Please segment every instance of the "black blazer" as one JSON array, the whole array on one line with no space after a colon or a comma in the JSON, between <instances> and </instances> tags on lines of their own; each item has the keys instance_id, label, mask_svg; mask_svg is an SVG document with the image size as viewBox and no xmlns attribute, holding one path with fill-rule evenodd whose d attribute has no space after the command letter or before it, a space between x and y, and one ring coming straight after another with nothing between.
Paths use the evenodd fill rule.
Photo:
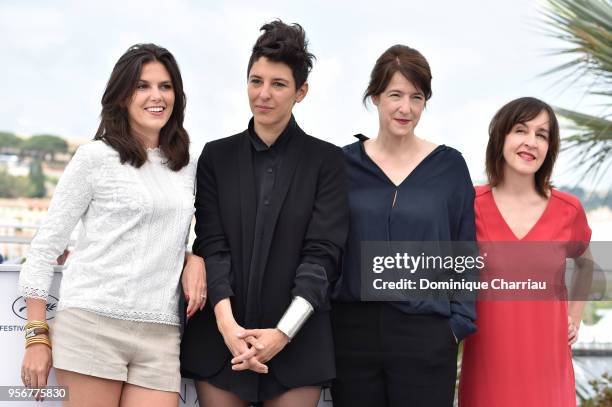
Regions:
<instances>
[{"instance_id":1,"label":"black blazer","mask_svg":"<svg viewBox=\"0 0 612 407\"><path fill-rule=\"evenodd\" d=\"M208 270L207 281L215 280L214 288L209 284L209 298L216 302L230 293L233 313L237 323L246 328L274 328L291 302L296 268L302 263L314 263L324 267L330 287L338 278L340 261L348 230L348 208L346 174L342 149L310 136L294 125L283 159L271 203L270 218L261 237L261 262L251 265L257 201L253 173L252 154L248 131L206 144L198 162L196 204L196 241L193 248L194 253L206 258L216 253L229 251L231 259L230 277L214 275ZM333 344L328 305L317 309L291 342L269 362L270 370L281 384L291 388L327 381L335 376ZM232 358L219 332L210 301L202 312L198 313L186 324L181 346L181 365L183 370L201 378L212 377Z\"/></svg>"}]
</instances>

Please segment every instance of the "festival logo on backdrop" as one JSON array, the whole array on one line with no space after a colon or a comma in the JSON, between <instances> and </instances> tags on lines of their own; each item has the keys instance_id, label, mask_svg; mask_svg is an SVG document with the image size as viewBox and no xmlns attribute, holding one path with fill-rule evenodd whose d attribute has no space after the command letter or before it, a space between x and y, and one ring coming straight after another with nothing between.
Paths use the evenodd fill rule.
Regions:
<instances>
[{"instance_id":1,"label":"festival logo on backdrop","mask_svg":"<svg viewBox=\"0 0 612 407\"><path fill-rule=\"evenodd\" d=\"M12 306L12 310L15 315L23 320L27 320L27 312L26 301L24 297L20 296L13 302ZM57 307L59 299L51 295L49 295L47 300L46 309L46 320L50 320L54 318Z\"/></svg>"}]
</instances>

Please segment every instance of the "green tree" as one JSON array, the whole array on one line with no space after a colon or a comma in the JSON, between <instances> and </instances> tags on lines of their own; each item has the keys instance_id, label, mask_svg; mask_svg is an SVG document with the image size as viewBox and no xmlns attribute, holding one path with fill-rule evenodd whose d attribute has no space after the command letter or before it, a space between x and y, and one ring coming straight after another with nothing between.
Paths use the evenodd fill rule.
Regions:
<instances>
[{"instance_id":1,"label":"green tree","mask_svg":"<svg viewBox=\"0 0 612 407\"><path fill-rule=\"evenodd\" d=\"M23 141L22 146L22 150L26 153L28 153L40 159L46 159L49 155L51 159L54 162L56 153L66 153L68 150L68 145L66 141L60 137L52 135L36 135Z\"/></svg>"},{"instance_id":2,"label":"green tree","mask_svg":"<svg viewBox=\"0 0 612 407\"><path fill-rule=\"evenodd\" d=\"M587 91L587 96L592 96L604 100L602 113L599 117L559 107L554 108L557 113L571 122L569 128L574 134L564 139L565 149L575 152L578 166L584 176L589 176L598 181L604 177L612 162L612 123L609 119L612 105L612 2L608 0L548 0L549 8L544 12L547 31L553 36L568 44L565 48L555 51L556 54L569 56L573 59L545 73L550 74L565 73L564 78L570 86L585 78L591 81Z\"/></svg>"},{"instance_id":3,"label":"green tree","mask_svg":"<svg viewBox=\"0 0 612 407\"><path fill-rule=\"evenodd\" d=\"M9 132L0 132L0 152L17 152L21 146L22 140L14 134Z\"/></svg>"},{"instance_id":4,"label":"green tree","mask_svg":"<svg viewBox=\"0 0 612 407\"><path fill-rule=\"evenodd\" d=\"M30 172L29 176L30 186L30 190L28 194L29 197L38 198L42 198L46 196L45 177L42 168L41 162L38 160L33 160L30 166Z\"/></svg>"},{"instance_id":5,"label":"green tree","mask_svg":"<svg viewBox=\"0 0 612 407\"><path fill-rule=\"evenodd\" d=\"M13 177L7 173L4 169L0 169L0 198L14 198Z\"/></svg>"},{"instance_id":6,"label":"green tree","mask_svg":"<svg viewBox=\"0 0 612 407\"><path fill-rule=\"evenodd\" d=\"M27 177L23 176L12 176L5 171L4 169L0 169L0 198L13 198L24 197L28 196L31 189L30 183Z\"/></svg>"}]
</instances>

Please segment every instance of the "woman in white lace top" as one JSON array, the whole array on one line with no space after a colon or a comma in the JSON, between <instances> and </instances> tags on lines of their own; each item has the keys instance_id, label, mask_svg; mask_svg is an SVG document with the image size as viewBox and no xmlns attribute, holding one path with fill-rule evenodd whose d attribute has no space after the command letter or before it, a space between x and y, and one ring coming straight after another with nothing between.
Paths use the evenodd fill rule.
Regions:
<instances>
[{"instance_id":1,"label":"woman in white lace top","mask_svg":"<svg viewBox=\"0 0 612 407\"><path fill-rule=\"evenodd\" d=\"M152 44L139 44L130 48L115 65L102 99L101 122L94 141L80 147L66 168L56 188L47 217L33 240L19 279L19 290L26 299L28 308L28 330L22 373L24 384L29 387L45 387L52 359L58 383L69 387L69 406L116 405L177 406L180 384L179 359L179 299L181 274L190 316L203 307L206 297L204 264L200 257L186 253L185 248L193 213L195 160L189 153L189 137L183 126L185 99L179 68L173 56L165 49ZM58 310L49 334L45 322L45 306L53 275L53 265L68 243L71 233L80 220L83 224L75 248L63 273Z\"/></svg>"}]
</instances>

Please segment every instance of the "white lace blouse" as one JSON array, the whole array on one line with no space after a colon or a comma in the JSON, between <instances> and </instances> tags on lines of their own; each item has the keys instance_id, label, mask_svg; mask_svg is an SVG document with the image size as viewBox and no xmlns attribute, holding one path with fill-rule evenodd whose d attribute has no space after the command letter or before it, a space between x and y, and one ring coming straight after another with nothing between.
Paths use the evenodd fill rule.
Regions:
<instances>
[{"instance_id":1,"label":"white lace blouse","mask_svg":"<svg viewBox=\"0 0 612 407\"><path fill-rule=\"evenodd\" d=\"M93 141L78 148L62 176L52 198L47 216L34 238L19 277L19 291L24 297L47 299L53 275L53 265L68 243L71 233L80 219L82 224L75 248L63 273L58 309L79 308L114 318L178 325L179 282L184 260L186 240L194 210L194 183L197 158L192 156L189 164L176 173L168 168L159 149L148 150L148 161L139 169L119 162L119 153L101 141Z\"/></svg>"}]
</instances>

